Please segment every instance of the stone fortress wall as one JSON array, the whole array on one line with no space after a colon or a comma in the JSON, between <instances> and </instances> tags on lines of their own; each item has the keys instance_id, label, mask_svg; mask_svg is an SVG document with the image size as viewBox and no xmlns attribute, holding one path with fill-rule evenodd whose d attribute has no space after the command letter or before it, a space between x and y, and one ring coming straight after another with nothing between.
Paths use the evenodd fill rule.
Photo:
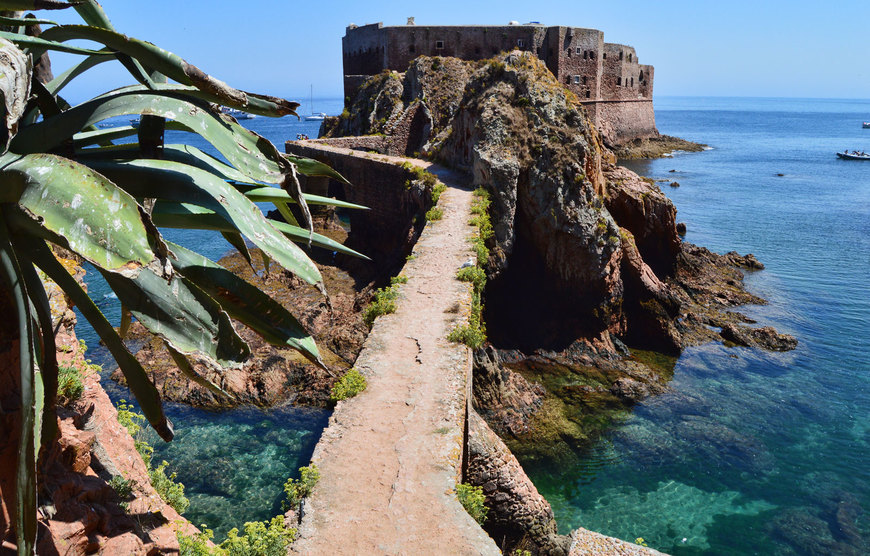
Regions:
<instances>
[{"instance_id":1,"label":"stone fortress wall","mask_svg":"<svg viewBox=\"0 0 870 556\"><path fill-rule=\"evenodd\" d=\"M367 78L384 70L404 71L417 56L450 56L468 60L487 59L501 52L515 49L532 52L544 62L557 79L573 92L586 107L593 122L611 145L620 145L637 138L658 137L652 104L654 71L653 66L640 64L635 49L626 45L605 43L603 32L593 29L559 26L546 26L534 23L499 26L417 26L409 19L409 25L384 27L382 23L361 26L349 25L342 40L343 52L345 97L351 103L357 89Z\"/></svg>"}]
</instances>

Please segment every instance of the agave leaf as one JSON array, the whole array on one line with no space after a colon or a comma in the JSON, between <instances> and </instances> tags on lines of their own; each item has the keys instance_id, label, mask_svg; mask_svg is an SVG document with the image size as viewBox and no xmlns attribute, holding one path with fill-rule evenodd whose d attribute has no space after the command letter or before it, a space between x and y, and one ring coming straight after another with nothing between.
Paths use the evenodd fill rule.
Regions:
<instances>
[{"instance_id":1,"label":"agave leaf","mask_svg":"<svg viewBox=\"0 0 870 556\"><path fill-rule=\"evenodd\" d=\"M234 233L236 229L233 225L216 213L198 206L185 203L177 203L161 201L156 204L152 217L155 224L162 227L186 229L204 229L230 233ZM369 260L366 256L333 240L326 236L315 233L312 238L312 244L330 251L336 251L352 256ZM309 232L301 227L291 225L272 219L267 219L272 226L292 240L301 243L307 243L309 236Z\"/></svg>"},{"instance_id":2,"label":"agave leaf","mask_svg":"<svg viewBox=\"0 0 870 556\"><path fill-rule=\"evenodd\" d=\"M219 303L231 316L244 323L259 334L270 343L281 346L288 346L299 351L312 361L323 366L316 344L296 318L277 302L257 288L205 257L175 244L169 244L176 257L173 261L175 268L186 277L194 282Z\"/></svg>"},{"instance_id":3,"label":"agave leaf","mask_svg":"<svg viewBox=\"0 0 870 556\"><path fill-rule=\"evenodd\" d=\"M299 226L298 222L291 210L290 210L287 202L275 201L274 205L277 209L282 217L283 217L285 222L291 225L295 226Z\"/></svg>"},{"instance_id":4,"label":"agave leaf","mask_svg":"<svg viewBox=\"0 0 870 556\"><path fill-rule=\"evenodd\" d=\"M83 39L95 41L131 57L131 58L181 84L195 87L212 96L221 104L244 110L253 113L268 116L296 115L295 110L300 104L273 97L249 94L231 87L222 81L211 76L174 54L147 42L123 35L109 29L79 25L62 25L46 30L42 35L50 41L63 42L68 40Z\"/></svg>"},{"instance_id":5,"label":"agave leaf","mask_svg":"<svg viewBox=\"0 0 870 556\"><path fill-rule=\"evenodd\" d=\"M74 6L74 2L67 2L56 0L0 0L0 10L19 11L47 9L45 10L64 9Z\"/></svg>"},{"instance_id":6,"label":"agave leaf","mask_svg":"<svg viewBox=\"0 0 870 556\"><path fill-rule=\"evenodd\" d=\"M289 164L268 140L217 114L201 103L165 95L157 92L140 91L113 93L87 102L72 108L57 116L51 117L20 130L11 143L11 150L18 153L42 152L53 149L81 130L98 122L111 117L136 114L151 115L172 119L206 139L239 170L252 181L281 184Z\"/></svg>"},{"instance_id":7,"label":"agave leaf","mask_svg":"<svg viewBox=\"0 0 870 556\"><path fill-rule=\"evenodd\" d=\"M329 166L321 162L311 159L294 155L282 154L284 158L296 165L299 173L308 176L316 176L329 177L347 185L351 185L347 179Z\"/></svg>"},{"instance_id":8,"label":"agave leaf","mask_svg":"<svg viewBox=\"0 0 870 556\"><path fill-rule=\"evenodd\" d=\"M38 324L33 327L34 331L39 332L41 341L39 363L40 372L45 393L37 397L37 401L44 400L44 408L36 413L37 417L41 417L42 427L42 445L47 446L49 442L53 440L57 431L57 424L55 416L55 408L58 384L58 368L56 346L49 301L44 287L31 262L23 258L21 248L15 246L13 242L17 257L20 263L20 268Z\"/></svg>"},{"instance_id":9,"label":"agave leaf","mask_svg":"<svg viewBox=\"0 0 870 556\"><path fill-rule=\"evenodd\" d=\"M211 173L171 161L153 160L139 160L120 163L84 160L89 165L110 178L135 197L153 197L158 199L198 205L214 212L231 223L235 228L285 268L309 283L316 284L322 280L317 268L299 247L288 240L271 226L260 210L242 194Z\"/></svg>"},{"instance_id":10,"label":"agave leaf","mask_svg":"<svg viewBox=\"0 0 870 556\"><path fill-rule=\"evenodd\" d=\"M249 265L253 268L252 259L246 243L243 236L236 232L225 230L219 231L223 237L239 252Z\"/></svg>"},{"instance_id":11,"label":"agave leaf","mask_svg":"<svg viewBox=\"0 0 870 556\"><path fill-rule=\"evenodd\" d=\"M132 314L130 310L126 306L122 304L121 307L121 316L120 323L118 329L118 334L122 340L127 338L126 337L132 324Z\"/></svg>"},{"instance_id":12,"label":"agave leaf","mask_svg":"<svg viewBox=\"0 0 870 556\"><path fill-rule=\"evenodd\" d=\"M77 149L90 145L98 144L105 145L111 141L135 135L139 132L136 127L130 126L120 126L104 129L100 129L78 133L73 136L73 146ZM89 149L94 152L85 151L79 154L86 155L105 155L107 151L96 149ZM122 147L128 150L132 153L136 151L128 145L110 147L116 149Z\"/></svg>"},{"instance_id":13,"label":"agave leaf","mask_svg":"<svg viewBox=\"0 0 870 556\"><path fill-rule=\"evenodd\" d=\"M145 267L133 278L116 273L100 271L118 298L147 329L184 354L199 353L208 358L217 366L238 366L250 356L250 350L234 329L228 316L206 295L187 279L174 273L169 281Z\"/></svg>"},{"instance_id":14,"label":"agave leaf","mask_svg":"<svg viewBox=\"0 0 870 556\"><path fill-rule=\"evenodd\" d=\"M156 258L149 244L145 227L141 220L136 200L104 177L87 167L56 155L35 154L24 156L0 170L0 174L5 186L0 192L0 201L17 201L23 210L9 212L16 224L77 253L96 266L112 271L130 273L153 262Z\"/></svg>"},{"instance_id":15,"label":"agave leaf","mask_svg":"<svg viewBox=\"0 0 870 556\"><path fill-rule=\"evenodd\" d=\"M16 312L19 334L19 359L21 418L16 481L16 534L20 553L32 554L36 538L36 444L41 432L35 429L38 423L36 417L36 399L38 375L35 371L35 364L33 348L34 333L30 313L30 305L25 284L19 278L21 274L20 265L13 250L5 223L0 218L0 272L11 294Z\"/></svg>"},{"instance_id":16,"label":"agave leaf","mask_svg":"<svg viewBox=\"0 0 870 556\"><path fill-rule=\"evenodd\" d=\"M243 192L247 198L254 202L286 202L293 200L284 190L275 187L249 186L236 184L236 188ZM335 206L341 208L364 210L369 210L368 207L331 198L310 194L304 194L307 203L311 205L322 205Z\"/></svg>"},{"instance_id":17,"label":"agave leaf","mask_svg":"<svg viewBox=\"0 0 870 556\"><path fill-rule=\"evenodd\" d=\"M52 25L58 25L58 23L50 20L42 19L38 19L33 17L19 18L0 16L0 25L9 26L29 26L41 24Z\"/></svg>"},{"instance_id":18,"label":"agave leaf","mask_svg":"<svg viewBox=\"0 0 870 556\"><path fill-rule=\"evenodd\" d=\"M0 31L0 37L5 38L20 48L25 49L36 58L47 50L51 50L65 53L91 55L100 55L111 56L111 54L90 49L64 45L63 43L51 41L40 37L33 37L17 33L5 31Z\"/></svg>"},{"instance_id":19,"label":"agave leaf","mask_svg":"<svg viewBox=\"0 0 870 556\"><path fill-rule=\"evenodd\" d=\"M167 350L178 368L183 374L196 383L204 387L208 390L220 396L226 397L231 400L236 400L235 396L221 388L197 373L195 371L189 361L183 354L176 350L170 345L166 344Z\"/></svg>"},{"instance_id":20,"label":"agave leaf","mask_svg":"<svg viewBox=\"0 0 870 556\"><path fill-rule=\"evenodd\" d=\"M99 50L99 54L89 56L75 64L46 84L46 88L53 94L57 94L70 82L76 77L91 68L99 64L112 60L113 57L105 55L113 53L109 48Z\"/></svg>"},{"instance_id":21,"label":"agave leaf","mask_svg":"<svg viewBox=\"0 0 870 556\"><path fill-rule=\"evenodd\" d=\"M159 394L141 365L129 351L112 326L83 289L55 258L43 241L37 240L30 236L22 235L19 240L27 247L32 259L71 299L82 314L90 323L118 364L125 377L128 386L136 398L146 418L161 438L166 441L170 441L174 435L171 422L165 416Z\"/></svg>"}]
</instances>

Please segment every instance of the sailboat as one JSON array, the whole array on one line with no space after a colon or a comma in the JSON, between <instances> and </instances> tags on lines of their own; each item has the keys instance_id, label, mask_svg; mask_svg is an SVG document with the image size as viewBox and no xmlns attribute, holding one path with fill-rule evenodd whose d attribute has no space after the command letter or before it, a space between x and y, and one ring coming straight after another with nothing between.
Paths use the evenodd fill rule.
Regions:
<instances>
[{"instance_id":1,"label":"sailboat","mask_svg":"<svg viewBox=\"0 0 870 556\"><path fill-rule=\"evenodd\" d=\"M310 101L311 115L306 116L303 118L307 121L315 121L324 120L327 116L327 114L322 112L316 113L313 110L313 85L311 85L310 96Z\"/></svg>"}]
</instances>

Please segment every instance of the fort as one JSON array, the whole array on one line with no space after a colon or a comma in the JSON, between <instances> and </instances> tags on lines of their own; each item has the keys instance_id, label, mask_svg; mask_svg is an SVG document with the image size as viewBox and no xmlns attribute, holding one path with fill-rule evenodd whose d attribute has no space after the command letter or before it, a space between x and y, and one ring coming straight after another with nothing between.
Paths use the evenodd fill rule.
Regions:
<instances>
[{"instance_id":1,"label":"fort","mask_svg":"<svg viewBox=\"0 0 870 556\"><path fill-rule=\"evenodd\" d=\"M518 50L534 53L563 85L577 95L596 127L611 146L619 146L635 139L658 137L653 108L654 66L640 64L635 49L627 45L604 43L604 32L594 29L560 26L547 26L536 23L503 25L437 26L415 25L412 17L405 26L388 26L378 23L361 26L349 25L342 40L345 99L351 104L357 90L367 78L384 70L405 71L412 60L419 56L451 56L466 60L479 60L489 58L503 51Z\"/></svg>"}]
</instances>

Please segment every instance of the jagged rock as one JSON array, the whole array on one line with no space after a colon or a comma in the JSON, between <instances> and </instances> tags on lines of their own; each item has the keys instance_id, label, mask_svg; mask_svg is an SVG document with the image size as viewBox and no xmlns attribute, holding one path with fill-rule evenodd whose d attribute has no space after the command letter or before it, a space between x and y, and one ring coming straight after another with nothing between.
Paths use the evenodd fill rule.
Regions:
<instances>
[{"instance_id":1,"label":"jagged rock","mask_svg":"<svg viewBox=\"0 0 870 556\"><path fill-rule=\"evenodd\" d=\"M680 186L680 184L678 182L674 181L669 183L669 186L673 188L679 188Z\"/></svg>"},{"instance_id":2,"label":"jagged rock","mask_svg":"<svg viewBox=\"0 0 870 556\"><path fill-rule=\"evenodd\" d=\"M787 351L795 349L797 345L797 340L791 335L778 333L774 328L770 327L752 328L741 326L731 323L723 324L720 334L722 338L735 344L742 346L750 346L761 347L773 351Z\"/></svg>"},{"instance_id":3,"label":"jagged rock","mask_svg":"<svg viewBox=\"0 0 870 556\"><path fill-rule=\"evenodd\" d=\"M466 479L471 485L482 486L489 512L484 527L506 554L518 547L537 555L564 556L568 553L570 542L569 537L558 534L552 507L539 493L509 449L476 412L470 411L468 420L469 436L468 443L469 461Z\"/></svg>"},{"instance_id":4,"label":"jagged rock","mask_svg":"<svg viewBox=\"0 0 870 556\"><path fill-rule=\"evenodd\" d=\"M686 235L687 231L687 227L685 223L681 222L680 222L676 224L676 229L677 233L680 237L684 237Z\"/></svg>"}]
</instances>

